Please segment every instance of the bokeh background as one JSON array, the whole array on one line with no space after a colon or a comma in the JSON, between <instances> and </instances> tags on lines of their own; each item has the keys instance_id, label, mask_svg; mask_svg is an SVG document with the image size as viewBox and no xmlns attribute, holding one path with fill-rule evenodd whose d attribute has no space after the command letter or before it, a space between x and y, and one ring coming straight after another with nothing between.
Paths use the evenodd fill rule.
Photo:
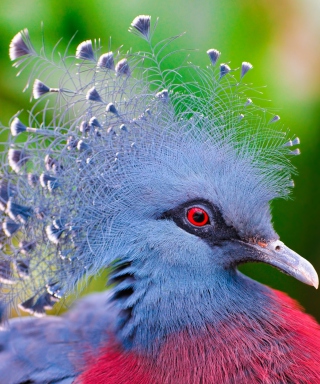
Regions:
<instances>
[{"instance_id":1,"label":"bokeh background","mask_svg":"<svg viewBox=\"0 0 320 384\"><path fill-rule=\"evenodd\" d=\"M275 228L287 245L312 262L320 273L320 57L320 0L176 0L172 1L140 0L49 0L0 0L0 121L6 126L11 116L19 110L30 108L30 90L22 93L26 77L17 78L8 57L8 48L11 38L21 29L27 27L35 47L40 48L42 36L41 25L43 21L45 42L48 53L62 36L61 50L66 46L70 38L78 32L70 47L73 52L78 43L86 39L100 38L106 48L112 35L112 50L123 45L124 52L132 46L135 50L144 49L143 42L127 32L128 26L137 14L151 14L153 21L160 18L155 38L159 40L186 31L185 35L175 42L172 49L190 49L190 60L202 66L209 65L205 51L211 47L222 51L222 62L231 62L231 67L238 67L243 60L254 64L254 70L245 78L263 92L261 103L280 115L282 126L300 137L302 155L293 159L298 171L295 181L296 186L290 201L276 201L272 203ZM320 321L320 292L293 279L268 266L257 264L240 267L243 271L258 280L273 287L287 292L299 302ZM101 278L91 285L90 289L105 289Z\"/></svg>"}]
</instances>

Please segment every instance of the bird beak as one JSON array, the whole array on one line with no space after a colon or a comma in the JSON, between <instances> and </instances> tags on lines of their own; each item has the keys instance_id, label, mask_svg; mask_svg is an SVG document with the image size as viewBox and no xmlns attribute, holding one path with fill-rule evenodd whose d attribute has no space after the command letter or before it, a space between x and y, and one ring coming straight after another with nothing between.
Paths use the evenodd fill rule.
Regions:
<instances>
[{"instance_id":1,"label":"bird beak","mask_svg":"<svg viewBox=\"0 0 320 384\"><path fill-rule=\"evenodd\" d=\"M255 244L250 244L250 247L252 247L257 251L259 255L258 259L281 270L283 272L306 284L313 286L317 289L319 284L319 279L317 273L312 265L308 261L292 250L279 240L271 241L267 243L259 242Z\"/></svg>"}]
</instances>

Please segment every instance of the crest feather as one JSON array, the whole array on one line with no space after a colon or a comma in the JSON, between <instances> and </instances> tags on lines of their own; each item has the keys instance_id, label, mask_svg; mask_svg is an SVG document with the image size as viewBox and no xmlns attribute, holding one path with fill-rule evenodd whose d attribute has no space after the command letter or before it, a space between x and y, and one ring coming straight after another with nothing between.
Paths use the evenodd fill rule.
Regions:
<instances>
[{"instance_id":1,"label":"crest feather","mask_svg":"<svg viewBox=\"0 0 320 384\"><path fill-rule=\"evenodd\" d=\"M278 116L273 117L257 106L247 94L250 90L241 79L253 66L245 61L240 70L231 70L228 64L213 67L220 55L219 51L211 49L208 53L212 65L205 69L189 64L187 70L193 80L188 82L179 73L180 67L162 72L163 59L160 54L174 39L152 45L151 17L143 15L134 19L129 30L148 42L150 50L124 55L117 53L115 65L113 52L104 53L96 60L91 40L80 43L73 58L68 53L58 64L46 59L43 48L37 54L31 43L27 30L17 33L10 45L10 59L32 65L30 80L34 81L33 93L36 101L28 117L28 127L16 115L10 124L11 132L2 152L0 175L0 219L1 223L0 244L0 302L10 305L17 301L21 310L40 316L58 300L72 290L82 278L95 274L128 252L132 240L124 236L132 226L132 233L137 230L133 205L135 200L147 218L175 199L168 195L165 203L147 207L164 187L156 178L157 171L164 175L175 162L188 165L181 157L204 161L210 161L213 170L230 174L229 190L233 188L234 171L240 168L248 188L256 188L262 201L267 203L274 198L287 196L292 185L290 174L294 171L287 157L299 151L290 147L299 143L297 139L291 141L277 127ZM61 77L55 89L45 85L39 77L46 81L56 71ZM210 157L196 156L199 148ZM45 93L55 93L46 98L45 105L42 100ZM155 182L154 188L148 182L148 177ZM181 180L186 176L181 170Z\"/></svg>"}]
</instances>

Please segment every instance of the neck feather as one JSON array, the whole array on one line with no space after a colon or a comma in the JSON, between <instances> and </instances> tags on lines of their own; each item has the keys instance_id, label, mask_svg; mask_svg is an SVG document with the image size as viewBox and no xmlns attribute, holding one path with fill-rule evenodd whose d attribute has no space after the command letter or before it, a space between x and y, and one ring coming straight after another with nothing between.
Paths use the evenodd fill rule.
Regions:
<instances>
[{"instance_id":1,"label":"neck feather","mask_svg":"<svg viewBox=\"0 0 320 384\"><path fill-rule=\"evenodd\" d=\"M175 332L159 333L161 325L151 312L146 324L136 327L134 342L146 342L145 338L139 338L139 332L146 333L150 326L154 326L148 337L150 344L142 348L136 345L129 351L123 349L124 345L118 341L107 345L98 358L81 377L85 383L106 382L126 382L129 372L131 384L152 383L156 384L167 383L192 383L196 384L261 382L276 383L313 383L320 382L320 327L310 316L303 313L295 302L282 293L264 288L239 275L237 284L243 284L242 289L253 290L247 298L250 304L255 298L254 309L247 308L240 311L238 306L220 314L218 318L212 318L210 307L206 309L209 322L191 323ZM175 313L183 319L186 315L177 306ZM136 322L134 310L129 322ZM200 307L194 302L196 312ZM154 338L161 333L162 339ZM163 309L163 303L159 302L159 306ZM140 304L143 308L143 299Z\"/></svg>"},{"instance_id":2,"label":"neck feather","mask_svg":"<svg viewBox=\"0 0 320 384\"><path fill-rule=\"evenodd\" d=\"M211 276L188 276L165 280L156 281L146 278L140 280L134 275L131 263L126 263L115 269L111 277L111 282L116 283L113 295L113 299L119 308L119 314L117 326L117 336L125 348L142 350L147 349L157 350L163 341L167 339L170 335L179 333L187 329L193 332L201 332L209 326L214 328L223 323L231 323L239 316L249 323L262 322L270 323L270 313L276 313L280 310L278 303L272 299L272 290L248 278L236 270L225 271ZM189 280L190 284L186 284Z\"/></svg>"}]
</instances>

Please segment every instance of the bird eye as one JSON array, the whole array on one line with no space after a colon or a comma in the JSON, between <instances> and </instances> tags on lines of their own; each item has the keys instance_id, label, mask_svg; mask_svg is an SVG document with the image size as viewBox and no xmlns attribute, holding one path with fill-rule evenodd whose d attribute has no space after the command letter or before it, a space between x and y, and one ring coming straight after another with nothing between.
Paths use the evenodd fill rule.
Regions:
<instances>
[{"instance_id":1,"label":"bird eye","mask_svg":"<svg viewBox=\"0 0 320 384\"><path fill-rule=\"evenodd\" d=\"M204 226L209 223L209 216L207 212L202 208L198 207L191 207L187 212L187 219L191 224L195 226L200 227Z\"/></svg>"}]
</instances>

